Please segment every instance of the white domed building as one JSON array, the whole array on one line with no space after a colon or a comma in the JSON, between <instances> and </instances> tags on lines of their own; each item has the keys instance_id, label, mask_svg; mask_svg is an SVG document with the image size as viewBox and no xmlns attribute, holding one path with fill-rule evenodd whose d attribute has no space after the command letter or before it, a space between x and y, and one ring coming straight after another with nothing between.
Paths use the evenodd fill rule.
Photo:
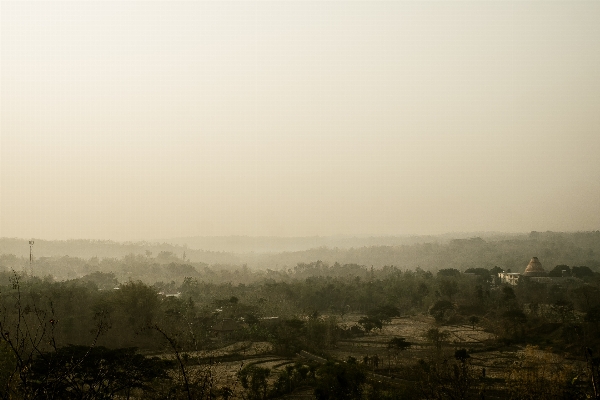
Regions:
<instances>
[{"instance_id":1,"label":"white domed building","mask_svg":"<svg viewBox=\"0 0 600 400\"><path fill-rule=\"evenodd\" d=\"M544 269L541 263L537 257L532 257L523 274L519 273L503 272L498 274L501 282L507 284L514 286L518 284L519 280L523 277L532 278L542 278L543 281L545 276L547 277L547 273ZM547 280L549 278L545 278Z\"/></svg>"},{"instance_id":2,"label":"white domed building","mask_svg":"<svg viewBox=\"0 0 600 400\"><path fill-rule=\"evenodd\" d=\"M541 263L537 257L532 257L523 274L523 276L530 277L543 277L547 276L547 272L544 269Z\"/></svg>"}]
</instances>

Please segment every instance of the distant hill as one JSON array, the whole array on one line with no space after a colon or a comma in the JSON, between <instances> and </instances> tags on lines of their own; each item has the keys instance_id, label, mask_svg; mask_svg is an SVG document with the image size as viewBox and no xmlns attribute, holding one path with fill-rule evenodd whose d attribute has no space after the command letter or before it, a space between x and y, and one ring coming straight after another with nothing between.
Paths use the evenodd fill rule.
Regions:
<instances>
[{"instance_id":1,"label":"distant hill","mask_svg":"<svg viewBox=\"0 0 600 400\"><path fill-rule=\"evenodd\" d=\"M276 254L257 254L247 265L252 266L260 266L270 268L286 266L291 268L301 262L320 260L327 263L371 265L377 268L387 265L393 265L403 269L412 269L419 268L435 271L445 268L454 268L463 271L469 268L490 268L497 266L506 270L510 269L514 272L523 272L532 256L537 256L546 270L551 270L554 266L562 264L573 266L587 266L600 272L600 231L590 232L564 233L549 232L507 236L498 236L485 239L479 237L393 246L369 246L344 249L324 247L294 252L284 252Z\"/></svg>"},{"instance_id":2,"label":"distant hill","mask_svg":"<svg viewBox=\"0 0 600 400\"><path fill-rule=\"evenodd\" d=\"M528 234L490 234L483 236L450 235L434 236L391 237L315 237L303 238L237 237L195 238L173 239L173 243L125 242L82 240L52 241L35 240L34 258L71 256L83 259L98 258L122 258L129 255L137 255L157 257L161 253L168 254L173 259L188 262L196 263L247 266L260 269L273 269L292 268L301 263L309 263L319 260L326 263L355 264L379 267L394 265L403 269L419 268L435 271L444 268L454 268L463 271L469 268L490 268L496 266L515 272L523 271L531 257L537 256L547 271L557 265L586 266L600 272L600 231L567 233L557 232L532 232ZM12 254L19 258L27 259L29 255L28 241L23 239L0 238L0 254ZM234 247L237 251L215 251Z\"/></svg>"},{"instance_id":3,"label":"distant hill","mask_svg":"<svg viewBox=\"0 0 600 400\"><path fill-rule=\"evenodd\" d=\"M93 257L104 258L121 258L128 255L143 255L150 254L155 256L162 252L170 252L182 259L185 252L187 260L200 261L210 264L240 264L241 260L233 253L197 250L191 250L186 247L164 243L136 242L123 242L76 239L78 240L51 241L36 239L33 250L35 258L46 257L58 257L67 256L88 259ZM28 240L12 238L0 238L0 254L12 254L18 257L29 258Z\"/></svg>"},{"instance_id":4,"label":"distant hill","mask_svg":"<svg viewBox=\"0 0 600 400\"><path fill-rule=\"evenodd\" d=\"M410 245L420 243L439 242L443 243L453 239L462 238L468 238L476 236L484 238L506 236L506 234L491 232L478 232L474 233L451 233L440 235L389 235L385 236L363 235L312 236L307 237L245 236L203 236L172 238L159 241L179 246L186 246L192 249L241 253L266 253L295 252L324 247L344 249L361 247Z\"/></svg>"},{"instance_id":5,"label":"distant hill","mask_svg":"<svg viewBox=\"0 0 600 400\"><path fill-rule=\"evenodd\" d=\"M90 240L84 239L62 240L51 240L35 239L34 250L34 257L56 257L67 256L88 259L93 257L104 258L120 258L127 255L144 255L149 252L155 255L161 252L171 252L180 257L185 253L187 258L193 261L200 261L208 263L227 263L232 264L265 259L262 255L295 252L308 252L307 256L313 249L347 249L378 246L396 246L426 243L446 243L456 238L483 237L498 237L499 234L485 233L453 233L444 235L430 236L317 236L309 237L275 237L263 236L257 237L241 236L189 237L166 239L155 242L120 242L108 240ZM29 257L28 239L14 238L0 238L0 254L12 254L18 257Z\"/></svg>"}]
</instances>

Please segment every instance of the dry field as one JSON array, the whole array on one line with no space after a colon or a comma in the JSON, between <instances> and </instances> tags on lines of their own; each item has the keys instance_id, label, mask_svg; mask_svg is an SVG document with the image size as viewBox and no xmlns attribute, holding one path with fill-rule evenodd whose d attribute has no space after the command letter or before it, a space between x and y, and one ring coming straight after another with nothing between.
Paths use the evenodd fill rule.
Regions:
<instances>
[{"instance_id":1,"label":"dry field","mask_svg":"<svg viewBox=\"0 0 600 400\"><path fill-rule=\"evenodd\" d=\"M338 359L346 359L351 356L359 360L377 355L380 361L387 365L397 363L412 363L419 359L427 358L434 350L424 335L427 330L436 326L433 318L426 316L419 315L409 317L392 319L391 323L384 325L381 330L376 330L361 338L340 341L335 349L331 350L330 354ZM450 337L445 348L465 348L474 349L483 347L485 342L494 338L494 335L484 331L476 326L475 329L466 325L443 326L438 329L450 332ZM390 352L387 345L393 337L402 337L414 345L401 353ZM348 327L358 322L360 315L346 316L342 324Z\"/></svg>"},{"instance_id":2,"label":"dry field","mask_svg":"<svg viewBox=\"0 0 600 400\"><path fill-rule=\"evenodd\" d=\"M331 357L340 360L344 360L351 356L363 362L365 356L369 357L378 356L380 368L397 365L414 363L418 359L427 358L434 351L423 335L429 329L436 326L433 318L425 316L414 316L407 318L395 318L381 329L359 338L339 341L335 348L327 350ZM300 359L287 359L271 355L272 347L269 343L243 341L228 345L218 349L188 353L190 357L197 357L203 359L220 357L236 353L248 357L241 361L218 362L210 366L199 366L192 370L194 374L205 374L209 371L212 378L212 386L216 388L228 386L239 396L242 390L236 374L244 367L250 365L257 365L271 369L269 383L273 383L280 372L287 366ZM442 330L448 330L451 334L447 347L449 352L459 347L475 348L483 346L483 342L494 337L490 334L472 326L461 325L443 327ZM472 358L474 365L489 368L490 374L495 376L495 370L499 373L517 357L514 353L487 352L474 354ZM395 353L388 351L387 344L393 337L403 337L414 345L406 351ZM348 327L356 324L362 315L347 315L339 325ZM172 354L164 357L173 358ZM305 393L300 396L309 396Z\"/></svg>"},{"instance_id":3,"label":"dry field","mask_svg":"<svg viewBox=\"0 0 600 400\"><path fill-rule=\"evenodd\" d=\"M427 359L437 351L423 335L427 330L434 327L447 331L451 334L442 351L444 356L452 357L456 349L463 348L469 349L471 356L471 364L478 370L485 368L487 378L505 378L508 370L523 358L524 347L514 347L510 351L484 350L495 337L479 328L466 325L437 326L432 318L422 315L403 318L395 318L381 329L358 338L339 341L335 347L326 351L333 359L344 360L351 356L362 362L368 357L378 356L378 373L386 373L387 368L413 364L420 359ZM216 362L211 365L201 365L191 369L190 373L200 376L210 373L213 388L228 386L236 392L232 399L240 399L243 390L236 374L244 367L250 365L257 365L271 369L269 380L270 385L276 380L279 373L287 366L297 361L301 361L302 357L290 358L283 358L272 354L272 345L266 342L256 342L245 341L227 345L218 349L188 353L190 357L197 357L205 360L235 354L242 355L244 360ZM387 344L393 337L402 337L414 345L404 351L389 350ZM339 325L347 327L357 324L360 315L347 315ZM563 362L567 361L559 357L540 350L540 356ZM311 398L309 392L289 395L285 398ZM172 354L162 356L172 358ZM371 364L371 369L375 371L375 366Z\"/></svg>"}]
</instances>

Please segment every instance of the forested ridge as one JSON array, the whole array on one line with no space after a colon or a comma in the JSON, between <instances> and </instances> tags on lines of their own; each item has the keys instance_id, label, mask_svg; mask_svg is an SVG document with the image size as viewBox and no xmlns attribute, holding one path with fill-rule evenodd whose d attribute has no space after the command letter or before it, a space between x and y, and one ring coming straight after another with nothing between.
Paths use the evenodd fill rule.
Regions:
<instances>
[{"instance_id":1,"label":"forested ridge","mask_svg":"<svg viewBox=\"0 0 600 400\"><path fill-rule=\"evenodd\" d=\"M321 247L291 252L267 253L233 253L195 249L185 246L176 246L164 243L120 243L109 241L74 240L70 241L52 241L36 240L34 247L34 256L40 267L35 274L50 274L61 279L76 277L93 270L118 273L123 268L128 268L129 278L146 280L145 273L136 274L135 268L137 264L146 262L150 264L187 263L199 269L209 266L246 266L261 270L286 270L300 264L319 260L332 265L336 263L365 265L380 268L386 265L393 265L403 269L419 268L434 272L443 268L453 268L463 271L469 268L490 268L495 266L516 272L522 272L531 256L537 256L544 265L551 266L563 264L585 265L595 270L600 268L600 231L567 233L555 232L532 232L526 235L498 235L484 238L449 239L441 236L434 240L430 237L421 238L427 241L409 244L342 248ZM0 255L4 258L0 265L18 269L25 268L29 258L29 247L26 240L2 238L0 242ZM127 267L121 266L121 259L126 260ZM147 279L151 283L158 279L152 277Z\"/></svg>"}]
</instances>

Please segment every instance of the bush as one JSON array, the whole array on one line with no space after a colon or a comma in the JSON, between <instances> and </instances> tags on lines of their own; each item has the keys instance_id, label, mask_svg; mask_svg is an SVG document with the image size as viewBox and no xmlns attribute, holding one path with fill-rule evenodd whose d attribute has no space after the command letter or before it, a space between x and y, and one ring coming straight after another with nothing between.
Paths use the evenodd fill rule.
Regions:
<instances>
[{"instance_id":1,"label":"bush","mask_svg":"<svg viewBox=\"0 0 600 400\"><path fill-rule=\"evenodd\" d=\"M362 367L357 363L355 359L350 359L345 363L336 363L330 362L320 367L317 371L317 385L315 391L315 395L318 400L344 400L361 399L363 390L362 386L366 381L366 375Z\"/></svg>"}]
</instances>

